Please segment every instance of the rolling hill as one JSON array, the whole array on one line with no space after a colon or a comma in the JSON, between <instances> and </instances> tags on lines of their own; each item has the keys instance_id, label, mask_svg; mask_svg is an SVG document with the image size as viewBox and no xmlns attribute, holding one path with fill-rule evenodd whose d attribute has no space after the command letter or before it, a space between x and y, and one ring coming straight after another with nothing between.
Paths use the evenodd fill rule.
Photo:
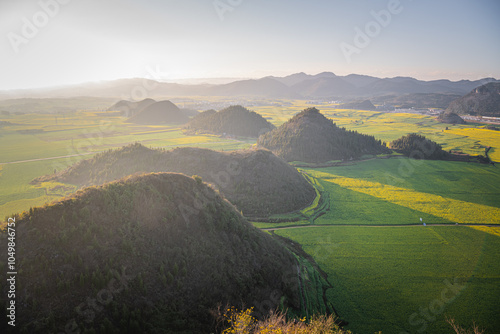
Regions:
<instances>
[{"instance_id":1,"label":"rolling hill","mask_svg":"<svg viewBox=\"0 0 500 334\"><path fill-rule=\"evenodd\" d=\"M133 144L116 150L112 150L98 154L93 158L79 162L68 169L59 173L38 178L34 182L48 181L52 180L84 186L97 185L124 177L139 172L176 172L188 175L200 175L204 181L214 184L224 195L233 204L246 215L251 216L266 217L272 214L289 212L300 209L310 204L315 197L315 189L295 169L267 150L254 150L227 152L222 152L198 148L179 148L169 151L147 148L139 144Z\"/></svg>"},{"instance_id":2,"label":"rolling hill","mask_svg":"<svg viewBox=\"0 0 500 334\"><path fill-rule=\"evenodd\" d=\"M246 137L256 137L275 128L275 126L262 117L262 116L239 105L234 105L221 110L217 112L213 110L208 110L194 117L184 127L185 131L190 134L205 133Z\"/></svg>"},{"instance_id":3,"label":"rolling hill","mask_svg":"<svg viewBox=\"0 0 500 334\"><path fill-rule=\"evenodd\" d=\"M154 124L152 125L161 124L174 123L181 124L185 123L189 121L189 117L179 109L176 105L169 101L167 100L153 103L144 108L144 109L128 119L127 121L131 123L142 124Z\"/></svg>"},{"instance_id":4,"label":"rolling hill","mask_svg":"<svg viewBox=\"0 0 500 334\"><path fill-rule=\"evenodd\" d=\"M356 101L348 103L343 104L339 106L339 109L347 109L366 110L372 110L372 111L377 109L372 103L370 100L365 100L363 101Z\"/></svg>"},{"instance_id":5,"label":"rolling hill","mask_svg":"<svg viewBox=\"0 0 500 334\"><path fill-rule=\"evenodd\" d=\"M130 117L140 112L145 108L150 105L156 102L156 101L150 98L145 99L137 102L124 100L120 100L111 106L106 110L111 111L119 111L125 116Z\"/></svg>"},{"instance_id":6,"label":"rolling hill","mask_svg":"<svg viewBox=\"0 0 500 334\"><path fill-rule=\"evenodd\" d=\"M317 163L333 160L348 159L358 158L366 154L381 154L390 152L380 140L376 140L373 136L364 135L356 132L337 127L332 120L328 119L315 108L309 108L304 110L276 129L259 137L257 144L272 151L286 161L297 161Z\"/></svg>"},{"instance_id":7,"label":"rolling hill","mask_svg":"<svg viewBox=\"0 0 500 334\"><path fill-rule=\"evenodd\" d=\"M102 186L86 188L65 199L15 216L16 232L19 237L16 258L19 274L16 278L16 332L39 333L55 332L146 333L211 333L216 329L211 313L218 305L251 306L264 312L280 305L300 313L302 299L307 297L298 285L307 279L301 276L298 258L278 240L252 226L224 199L199 179L171 173L156 173L131 176ZM7 232L0 233L0 247L7 249ZM1 289L7 291L7 280L2 278ZM2 252L1 263L6 264L7 252ZM1 301L5 306L7 294L2 292ZM5 307L2 314L5 319Z\"/></svg>"},{"instance_id":8,"label":"rolling hill","mask_svg":"<svg viewBox=\"0 0 500 334\"><path fill-rule=\"evenodd\" d=\"M443 112L438 116L438 120L444 123L453 124L465 124L466 122L458 115L452 112Z\"/></svg>"},{"instance_id":9,"label":"rolling hill","mask_svg":"<svg viewBox=\"0 0 500 334\"><path fill-rule=\"evenodd\" d=\"M297 92L300 92L304 96L320 98L350 96L355 93L356 87L345 81L339 77L334 76L332 77L321 77L302 81L292 86L292 89Z\"/></svg>"},{"instance_id":10,"label":"rolling hill","mask_svg":"<svg viewBox=\"0 0 500 334\"><path fill-rule=\"evenodd\" d=\"M491 82L474 89L466 95L450 103L450 104L446 111L455 113L460 115L466 114L484 116L500 117L500 82Z\"/></svg>"},{"instance_id":11,"label":"rolling hill","mask_svg":"<svg viewBox=\"0 0 500 334\"><path fill-rule=\"evenodd\" d=\"M424 93L413 93L415 94L391 95L383 95L376 98L372 99L373 102L380 105L386 105L397 106L400 108L437 108L446 109L452 101L462 96L456 94Z\"/></svg>"}]
</instances>

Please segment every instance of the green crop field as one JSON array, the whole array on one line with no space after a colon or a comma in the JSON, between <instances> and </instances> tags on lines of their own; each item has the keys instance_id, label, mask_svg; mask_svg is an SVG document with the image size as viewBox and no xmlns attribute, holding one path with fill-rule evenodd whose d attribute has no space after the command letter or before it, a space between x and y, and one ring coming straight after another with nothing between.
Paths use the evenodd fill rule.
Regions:
<instances>
[{"instance_id":1,"label":"green crop field","mask_svg":"<svg viewBox=\"0 0 500 334\"><path fill-rule=\"evenodd\" d=\"M301 244L306 252L312 255L328 276L333 288L327 291L328 300L336 309L342 319L349 322L347 328L356 333L372 333L381 329L383 333L451 333L445 317L455 318L458 323L470 327L473 322L493 333L500 329L500 306L498 302L500 295L500 237L464 226L407 226L400 227L322 226L285 229L275 231L279 235L287 237Z\"/></svg>"},{"instance_id":2,"label":"green crop field","mask_svg":"<svg viewBox=\"0 0 500 334\"><path fill-rule=\"evenodd\" d=\"M360 162L352 165L319 169L303 169L310 175L319 179L330 195L330 212L317 220L317 224L413 224L420 223L420 217L424 223L434 224L439 223L500 224L500 192L498 188L500 181L500 171L496 166L442 161L420 161L404 158L397 159L379 159Z\"/></svg>"},{"instance_id":3,"label":"green crop field","mask_svg":"<svg viewBox=\"0 0 500 334\"><path fill-rule=\"evenodd\" d=\"M1 115L0 120L12 123L0 128L0 221L16 212L21 212L57 199L68 194L75 188L71 185L62 185L49 183L38 186L31 185L30 181L39 176L52 173L66 168L82 159L89 158L94 154L112 148L117 148L137 141L149 147L160 147L168 149L185 146L205 147L222 150L232 150L250 147L256 140L236 140L207 135L199 136L185 136L178 126L147 126L125 123L123 118L112 112L89 112L81 111L62 114L21 114Z\"/></svg>"},{"instance_id":4,"label":"green crop field","mask_svg":"<svg viewBox=\"0 0 500 334\"><path fill-rule=\"evenodd\" d=\"M446 317L453 318L466 327L474 322L492 331L500 328L498 300L500 296L500 241L498 227L467 227L454 224L461 223L500 224L500 170L494 166L440 161L416 161L404 158L370 160L342 166L317 169L301 169L316 180L323 190L329 193L329 210L313 222L315 226L274 230L277 234L290 238L303 246L304 250L310 254L329 275L329 280L333 287L328 293L329 302L334 305L342 319L351 323L347 328L356 333L372 333L380 329L385 333L450 333ZM455 294L446 291L447 286L454 285L455 279L466 287ZM420 218L428 224L451 224L447 226L421 226ZM395 225L408 224L408 226L343 226L348 225ZM260 227L276 227L280 225L260 223Z\"/></svg>"}]
</instances>

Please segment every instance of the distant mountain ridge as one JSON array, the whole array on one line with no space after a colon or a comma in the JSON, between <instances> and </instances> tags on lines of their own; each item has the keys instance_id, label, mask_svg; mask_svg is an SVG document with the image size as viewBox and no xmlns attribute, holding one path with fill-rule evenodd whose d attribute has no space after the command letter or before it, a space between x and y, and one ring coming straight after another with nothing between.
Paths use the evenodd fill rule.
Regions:
<instances>
[{"instance_id":1,"label":"distant mountain ridge","mask_svg":"<svg viewBox=\"0 0 500 334\"><path fill-rule=\"evenodd\" d=\"M323 72L315 75L311 75L302 72L282 77L268 76L263 78L239 80L224 84L198 84L192 85L162 82L141 78L123 79L32 90L0 91L0 98L41 97L93 96L98 97L119 97L130 101L136 92L140 91L150 97L181 96L241 96L275 98L340 98L377 96L391 94L397 95L423 93L436 93L465 95L473 89L490 82L500 82L494 78L486 78L472 81L468 80L452 81L444 79L440 80L424 81L409 77L379 78L365 75L351 74L344 76L338 76L331 72Z\"/></svg>"}]
</instances>

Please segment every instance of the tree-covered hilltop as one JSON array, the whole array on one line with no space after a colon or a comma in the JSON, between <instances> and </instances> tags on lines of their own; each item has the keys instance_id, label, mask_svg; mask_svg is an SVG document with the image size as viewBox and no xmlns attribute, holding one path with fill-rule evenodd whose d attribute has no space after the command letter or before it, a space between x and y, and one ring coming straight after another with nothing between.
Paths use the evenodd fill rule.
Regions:
<instances>
[{"instance_id":1,"label":"tree-covered hilltop","mask_svg":"<svg viewBox=\"0 0 500 334\"><path fill-rule=\"evenodd\" d=\"M390 148L409 157L417 159L427 159L432 160L445 159L450 155L442 149L441 145L424 137L424 136L418 134L412 133L395 140L389 143Z\"/></svg>"},{"instance_id":2,"label":"tree-covered hilltop","mask_svg":"<svg viewBox=\"0 0 500 334\"><path fill-rule=\"evenodd\" d=\"M150 98L147 98L137 102L135 101L120 100L107 109L109 111L118 111L125 116L130 117L140 112L145 108L150 105L156 102L156 101Z\"/></svg>"},{"instance_id":3,"label":"tree-covered hilltop","mask_svg":"<svg viewBox=\"0 0 500 334\"><path fill-rule=\"evenodd\" d=\"M97 185L124 177L139 172L176 172L188 175L200 175L204 181L214 184L244 215L266 217L272 214L291 212L308 206L315 199L315 190L297 170L267 150L251 150L227 152L214 151L208 149L184 147L167 151L160 149L150 149L138 144L132 144L119 149L111 150L98 154L91 159L83 160L57 174L52 174L38 178L34 182L55 180L60 182L75 184L80 186Z\"/></svg>"},{"instance_id":4,"label":"tree-covered hilltop","mask_svg":"<svg viewBox=\"0 0 500 334\"><path fill-rule=\"evenodd\" d=\"M155 173L131 176L102 186L86 188L62 200L14 216L17 237L16 258L16 332L37 333L59 332L112 333L214 333L214 320L210 313L220 305L230 304L239 307L252 307L262 315L279 306L302 314L305 300L313 300L318 305L324 302L321 294L306 295L305 288L310 285L317 291L324 291L317 281L311 282L312 277L317 274L312 268L307 274L302 267L303 260L280 241L252 226L222 197L198 177L191 178L181 174L165 173ZM5 230L0 235L0 248L7 250L7 234ZM0 254L2 268L7 262L7 251ZM3 278L0 287L3 292L8 290L8 281ZM3 306L7 304L7 293L1 293L0 300ZM6 319L4 307L1 315Z\"/></svg>"},{"instance_id":5,"label":"tree-covered hilltop","mask_svg":"<svg viewBox=\"0 0 500 334\"><path fill-rule=\"evenodd\" d=\"M437 120L444 123L453 124L465 124L466 122L460 116L455 113L451 112L443 112L438 116Z\"/></svg>"},{"instance_id":6,"label":"tree-covered hilltop","mask_svg":"<svg viewBox=\"0 0 500 334\"><path fill-rule=\"evenodd\" d=\"M369 110L373 111L378 109L372 104L373 103L369 100L365 100L361 101L355 101L343 104L338 107L340 109L346 109L365 110Z\"/></svg>"},{"instance_id":7,"label":"tree-covered hilltop","mask_svg":"<svg viewBox=\"0 0 500 334\"><path fill-rule=\"evenodd\" d=\"M156 102L150 104L145 107L140 111L136 113L127 120L127 122L139 124L151 125L166 124L170 123L181 124L188 122L189 118L186 114L173 103L167 100Z\"/></svg>"},{"instance_id":8,"label":"tree-covered hilltop","mask_svg":"<svg viewBox=\"0 0 500 334\"><path fill-rule=\"evenodd\" d=\"M390 153L390 150L386 148L384 143L376 139L372 136L361 134L357 132L337 127L335 123L320 113L319 110L313 107L304 110L276 129L265 134L259 137L257 144L261 147L267 148L277 155L288 161L319 162L323 162L331 160L350 159L358 158L366 154L377 154Z\"/></svg>"},{"instance_id":9,"label":"tree-covered hilltop","mask_svg":"<svg viewBox=\"0 0 500 334\"><path fill-rule=\"evenodd\" d=\"M217 112L214 110L208 110L199 114L189 121L184 128L187 134L203 133L207 133L223 135L224 134L245 137L256 137L275 128L276 127L257 113L239 105L234 105L221 110Z\"/></svg>"}]
</instances>

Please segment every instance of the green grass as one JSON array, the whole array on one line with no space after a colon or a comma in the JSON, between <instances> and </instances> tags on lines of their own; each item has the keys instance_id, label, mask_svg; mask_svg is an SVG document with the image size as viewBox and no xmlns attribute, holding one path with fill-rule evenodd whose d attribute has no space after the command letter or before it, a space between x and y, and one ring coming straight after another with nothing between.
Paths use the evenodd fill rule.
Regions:
<instances>
[{"instance_id":1,"label":"green grass","mask_svg":"<svg viewBox=\"0 0 500 334\"><path fill-rule=\"evenodd\" d=\"M379 159L356 163L354 165L308 170L313 176L318 171L348 178L353 178L414 190L420 192L434 194L448 198L500 208L500 192L497 187L500 182L500 169L494 166L471 163L440 161L422 161L404 158L396 159Z\"/></svg>"},{"instance_id":2,"label":"green grass","mask_svg":"<svg viewBox=\"0 0 500 334\"><path fill-rule=\"evenodd\" d=\"M71 193L76 189L76 186L70 189L71 185L63 185L69 189L60 188L55 188L61 184L53 183L45 183L40 186L36 186L29 184L33 179L41 175L52 173L55 167L64 166L68 166L84 157L73 157L68 158L38 161L14 164L8 164L1 166L0 173L0 210L0 221L3 221L6 216L10 217L13 213L22 212L29 209L30 207L39 206L58 199Z\"/></svg>"},{"instance_id":3,"label":"green grass","mask_svg":"<svg viewBox=\"0 0 500 334\"><path fill-rule=\"evenodd\" d=\"M445 315L453 318L469 328L473 321L492 332L500 328L499 312L500 280L500 237L460 226L426 227L421 226L393 227L326 226L279 230L275 232L301 244L306 252L312 255L328 276L333 288L327 292L329 302L334 305L341 318L351 323L347 328L357 333L372 333L381 329L384 333L417 332L426 323L426 331L432 333L450 333L449 327L445 321ZM446 287L445 280L453 283L455 278L466 283L466 287L457 294L455 299L441 305L441 294ZM429 307L437 313L434 321L425 320L420 311ZM455 294L446 292L445 297L450 298Z\"/></svg>"}]
</instances>

